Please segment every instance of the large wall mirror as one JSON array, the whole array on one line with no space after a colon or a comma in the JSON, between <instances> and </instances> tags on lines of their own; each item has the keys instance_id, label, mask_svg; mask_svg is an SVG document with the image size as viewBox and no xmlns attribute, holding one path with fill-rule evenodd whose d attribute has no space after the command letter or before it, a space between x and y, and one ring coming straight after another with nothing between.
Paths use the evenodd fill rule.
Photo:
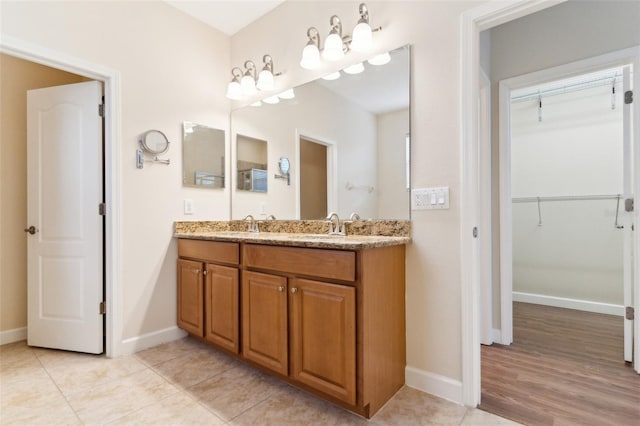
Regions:
<instances>
[{"instance_id":1,"label":"large wall mirror","mask_svg":"<svg viewBox=\"0 0 640 426\"><path fill-rule=\"evenodd\" d=\"M291 186L284 179L275 179L275 173L268 174L268 194L257 194L235 189L232 193L232 219L240 219L250 213L257 218L272 214L279 219L324 219L329 211L335 211L345 220L354 211L364 219L410 219L409 153L410 127L410 47L404 46L389 52L388 61L364 61L362 72L355 74L339 71L339 78L331 80L322 78L294 88L295 98L281 99L275 104L262 102L261 106L246 106L233 111L231 117L231 130L239 147L245 135L252 135L253 139L268 140L269 170L278 171L278 158L286 157L290 159ZM241 151L238 149L238 171Z\"/></svg>"},{"instance_id":2,"label":"large wall mirror","mask_svg":"<svg viewBox=\"0 0 640 426\"><path fill-rule=\"evenodd\" d=\"M225 131L209 127L191 122L183 122L183 186L207 188L225 188Z\"/></svg>"}]
</instances>

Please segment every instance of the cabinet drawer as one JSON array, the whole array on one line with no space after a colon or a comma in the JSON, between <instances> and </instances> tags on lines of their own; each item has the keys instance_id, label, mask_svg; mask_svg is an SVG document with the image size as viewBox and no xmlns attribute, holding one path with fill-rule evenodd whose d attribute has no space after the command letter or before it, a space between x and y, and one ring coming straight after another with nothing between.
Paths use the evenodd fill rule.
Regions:
<instances>
[{"instance_id":1,"label":"cabinet drawer","mask_svg":"<svg viewBox=\"0 0 640 426\"><path fill-rule=\"evenodd\" d=\"M258 268L295 274L347 281L356 281L356 259L355 252L350 251L271 246L245 244L244 249L244 264L248 267Z\"/></svg>"},{"instance_id":2,"label":"cabinet drawer","mask_svg":"<svg viewBox=\"0 0 640 426\"><path fill-rule=\"evenodd\" d=\"M205 262L210 262L230 264L239 264L239 244L231 242L223 242L185 239L178 239L178 253L179 257L195 259L201 260Z\"/></svg>"}]
</instances>

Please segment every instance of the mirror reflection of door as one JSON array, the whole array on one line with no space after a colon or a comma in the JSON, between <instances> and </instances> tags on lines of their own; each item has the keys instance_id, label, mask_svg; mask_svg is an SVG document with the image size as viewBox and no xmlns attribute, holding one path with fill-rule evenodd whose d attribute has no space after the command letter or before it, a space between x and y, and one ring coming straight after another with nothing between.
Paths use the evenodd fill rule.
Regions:
<instances>
[{"instance_id":1,"label":"mirror reflection of door","mask_svg":"<svg viewBox=\"0 0 640 426\"><path fill-rule=\"evenodd\" d=\"M328 213L327 202L327 146L301 137L300 144L300 219L324 219Z\"/></svg>"}]
</instances>

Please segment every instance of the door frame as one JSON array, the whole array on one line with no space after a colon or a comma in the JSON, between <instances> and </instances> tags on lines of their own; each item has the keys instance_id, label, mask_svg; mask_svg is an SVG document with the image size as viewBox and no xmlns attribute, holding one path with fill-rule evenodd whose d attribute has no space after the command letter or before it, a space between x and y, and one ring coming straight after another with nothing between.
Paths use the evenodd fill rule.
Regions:
<instances>
[{"instance_id":1,"label":"door frame","mask_svg":"<svg viewBox=\"0 0 640 426\"><path fill-rule=\"evenodd\" d=\"M308 132L296 128L295 133L295 162L298 166L298 171L295 175L294 181L295 183L295 217L299 220L301 215L300 202L301 197L300 190L300 139L303 138L317 144L326 146L327 150L327 206L328 212L337 211L338 206L337 197L338 192L337 187L338 178L337 173L338 156L337 155L336 143L325 138L312 135Z\"/></svg>"},{"instance_id":2,"label":"door frame","mask_svg":"<svg viewBox=\"0 0 640 426\"><path fill-rule=\"evenodd\" d=\"M121 229L121 152L120 148L121 134L121 92L120 71L32 43L9 36L3 36L0 40L0 52L12 56L86 77L95 80L103 82L105 99L105 126L104 177L106 213L105 220L105 266L104 273L107 310L105 317L105 353L107 357L118 357L121 353L122 331L122 289L120 237Z\"/></svg>"},{"instance_id":3,"label":"door frame","mask_svg":"<svg viewBox=\"0 0 640 426\"><path fill-rule=\"evenodd\" d=\"M481 376L480 331L478 325L480 321L480 299L481 285L491 283L481 283L480 277L474 274L474 265L478 262L476 245L471 230L479 223L483 216L491 213L489 205L481 206L477 200L484 195L480 193L474 183L481 179L479 165L473 161L479 149L478 126L479 64L479 32L562 3L567 0L525 0L514 3L506 3L488 2L461 14L460 41L460 109L461 181L460 236L461 252L460 267L461 271L462 379L462 403L468 406L476 406L480 403L481 391ZM638 369L640 366L640 327L635 327L634 335L635 343L635 362ZM637 232L633 243L636 253L640 253L640 237ZM634 87L640 88L640 72L634 74ZM640 173L636 173L634 179L635 188L640 188ZM640 108L635 107L634 120L640 122ZM640 292L636 292L634 296L636 306L640 306ZM634 271L640 271L639 260L636 256L634 267ZM640 129L636 128L634 132L634 140L640 138ZM636 164L640 164L640 152L634 152ZM636 210L636 220L640 216ZM483 174L488 171L483 167Z\"/></svg>"},{"instance_id":4,"label":"door frame","mask_svg":"<svg viewBox=\"0 0 640 426\"><path fill-rule=\"evenodd\" d=\"M481 172L485 174L491 172L490 167L480 167L478 157L480 152L479 139L479 122L480 61L480 32L564 2L566 0L525 0L512 3L488 2L462 13L460 23L460 150L461 154L460 215L460 244L461 322L462 376L461 402L468 406L478 406L481 397L480 352L480 303L482 286L491 285L482 281L478 240L489 236L482 230L478 233L479 239L473 237L473 228L482 223L491 212L491 203L481 203L483 194L476 182L486 181L487 176L481 176ZM485 261L491 261L491 256L485 256Z\"/></svg>"},{"instance_id":5,"label":"door frame","mask_svg":"<svg viewBox=\"0 0 640 426\"><path fill-rule=\"evenodd\" d=\"M507 345L513 342L513 317L512 313L513 287L512 213L511 192L511 136L510 127L511 91L522 88L610 68L632 64L636 70L640 59L640 47L620 50L590 58L499 81L499 123L500 211L500 264L501 336L500 343Z\"/></svg>"}]
</instances>

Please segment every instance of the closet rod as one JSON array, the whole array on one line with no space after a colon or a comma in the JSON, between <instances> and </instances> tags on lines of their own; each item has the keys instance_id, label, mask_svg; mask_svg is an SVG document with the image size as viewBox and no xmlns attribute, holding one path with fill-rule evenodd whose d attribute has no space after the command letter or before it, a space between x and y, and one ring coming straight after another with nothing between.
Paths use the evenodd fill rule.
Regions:
<instances>
[{"instance_id":1,"label":"closet rod","mask_svg":"<svg viewBox=\"0 0 640 426\"><path fill-rule=\"evenodd\" d=\"M623 196L620 194L614 194L612 195L588 195L566 196L533 197L518 197L512 198L512 203L519 203L556 201L563 201L586 200L602 200L617 199Z\"/></svg>"},{"instance_id":2,"label":"closet rod","mask_svg":"<svg viewBox=\"0 0 640 426\"><path fill-rule=\"evenodd\" d=\"M617 86L622 84L622 76L616 73L614 78L614 74L607 75L592 79L565 84L547 88L540 91L536 89L520 95L512 96L511 99L512 102L518 102L537 99L540 96L545 97L568 93L581 90L603 86L611 86L611 85L615 77L615 84Z\"/></svg>"}]
</instances>

